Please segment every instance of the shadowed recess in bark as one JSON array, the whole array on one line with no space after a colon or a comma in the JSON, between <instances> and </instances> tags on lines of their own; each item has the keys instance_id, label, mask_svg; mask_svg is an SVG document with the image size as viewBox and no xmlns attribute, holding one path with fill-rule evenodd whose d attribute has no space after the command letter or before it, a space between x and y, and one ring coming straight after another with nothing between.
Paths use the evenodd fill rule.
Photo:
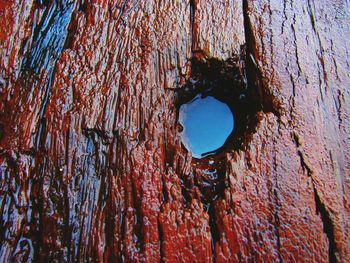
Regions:
<instances>
[{"instance_id":1,"label":"shadowed recess in bark","mask_svg":"<svg viewBox=\"0 0 350 263\"><path fill-rule=\"evenodd\" d=\"M178 116L181 106L190 102L199 94L203 97L211 96L227 105L233 113L234 117L234 131L230 135L223 146L213 152L214 153L224 152L231 149L243 149L248 142L247 140L254 131L258 120L255 115L258 111L272 108L271 106L265 105L267 100L263 100L261 96L255 81L247 81L247 75L255 77L258 73L250 72L246 73L245 62L245 55L242 51L243 54L237 55L225 61L221 61L213 58L199 60L195 58L192 61L192 72L191 76L184 86L177 90L177 100ZM251 69L254 67L248 67Z\"/></svg>"}]
</instances>

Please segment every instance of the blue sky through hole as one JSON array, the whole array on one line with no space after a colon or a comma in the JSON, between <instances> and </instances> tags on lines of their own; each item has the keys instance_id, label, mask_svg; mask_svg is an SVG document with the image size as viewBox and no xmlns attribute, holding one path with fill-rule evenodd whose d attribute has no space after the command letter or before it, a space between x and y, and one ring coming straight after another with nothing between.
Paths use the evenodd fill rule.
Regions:
<instances>
[{"instance_id":1,"label":"blue sky through hole","mask_svg":"<svg viewBox=\"0 0 350 263\"><path fill-rule=\"evenodd\" d=\"M204 157L203 154L216 150L223 146L226 140L231 133L234 127L234 118L232 112L226 103L224 103L211 96L208 96L202 99L201 95L197 95L191 102L181 105L179 115L179 122L184 127L181 135L183 143L187 149L192 152L192 156L199 158Z\"/></svg>"}]
</instances>

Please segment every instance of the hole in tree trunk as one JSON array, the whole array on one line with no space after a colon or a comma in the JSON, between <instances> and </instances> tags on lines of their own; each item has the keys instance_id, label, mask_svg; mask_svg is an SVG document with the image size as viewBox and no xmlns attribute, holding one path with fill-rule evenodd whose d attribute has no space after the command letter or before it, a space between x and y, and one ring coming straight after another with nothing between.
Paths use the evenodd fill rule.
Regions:
<instances>
[{"instance_id":1,"label":"hole in tree trunk","mask_svg":"<svg viewBox=\"0 0 350 263\"><path fill-rule=\"evenodd\" d=\"M259 96L259 92L253 88L249 88L246 79L244 54L229 59L225 61L221 61L216 59L193 59L192 64L192 73L190 78L185 85L177 90L178 125L184 128L180 132L182 144L186 150L191 152L192 156L197 159L206 159L207 156L214 155L219 155L228 151L244 147L247 136L254 131L257 123L256 112L262 109Z\"/></svg>"},{"instance_id":2,"label":"hole in tree trunk","mask_svg":"<svg viewBox=\"0 0 350 263\"><path fill-rule=\"evenodd\" d=\"M192 152L192 156L196 158L202 158L213 154L224 145L226 141L233 131L234 125L234 116L229 106L225 103L220 101L212 96L204 96L199 93L191 102L180 105L179 120L183 128L181 135L182 141L187 150Z\"/></svg>"}]
</instances>

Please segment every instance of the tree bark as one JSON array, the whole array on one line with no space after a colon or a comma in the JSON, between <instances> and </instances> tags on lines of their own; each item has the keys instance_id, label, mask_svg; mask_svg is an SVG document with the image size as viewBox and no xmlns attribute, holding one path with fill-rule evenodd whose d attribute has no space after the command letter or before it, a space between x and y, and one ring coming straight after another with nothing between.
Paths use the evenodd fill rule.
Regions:
<instances>
[{"instance_id":1,"label":"tree bark","mask_svg":"<svg viewBox=\"0 0 350 263\"><path fill-rule=\"evenodd\" d=\"M196 0L184 1L92 0L0 1L0 229L0 261L115 262L222 262L273 261L346 262L350 261L350 45L350 1L250 1ZM226 149L217 159L221 165L215 167L219 181L209 186L208 195L201 182L206 171L212 168L195 159L183 148L177 127L178 94L192 75L195 61L206 64L211 58L224 63L238 57L243 59L237 67L245 71L247 86L262 105L254 116L257 120L253 128L246 131L240 147Z\"/></svg>"}]
</instances>

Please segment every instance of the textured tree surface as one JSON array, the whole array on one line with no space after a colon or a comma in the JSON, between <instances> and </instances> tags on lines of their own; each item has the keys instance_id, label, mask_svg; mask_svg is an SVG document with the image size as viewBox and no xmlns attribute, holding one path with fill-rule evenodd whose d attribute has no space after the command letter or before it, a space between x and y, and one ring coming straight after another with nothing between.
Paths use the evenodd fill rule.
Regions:
<instances>
[{"instance_id":1,"label":"textured tree surface","mask_svg":"<svg viewBox=\"0 0 350 263\"><path fill-rule=\"evenodd\" d=\"M267 261L350 262L350 4L348 0L320 1L274 0L270 1L178 0L161 1L115 0L22 0L0 0L0 261L39 262L117 262L228 262ZM238 147L228 148L210 160L195 160L182 146L177 125L177 108L180 92L193 74L195 64L209 65L211 59L240 70L251 95L261 104L254 114L255 124L245 131Z\"/></svg>"}]
</instances>

